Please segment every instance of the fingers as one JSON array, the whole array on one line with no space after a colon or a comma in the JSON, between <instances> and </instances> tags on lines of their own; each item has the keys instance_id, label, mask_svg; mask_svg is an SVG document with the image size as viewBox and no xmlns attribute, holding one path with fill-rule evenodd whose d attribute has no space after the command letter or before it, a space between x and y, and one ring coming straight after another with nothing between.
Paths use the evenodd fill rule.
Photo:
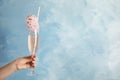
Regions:
<instances>
[{"instance_id":1,"label":"fingers","mask_svg":"<svg viewBox=\"0 0 120 80\"><path fill-rule=\"evenodd\" d=\"M35 62L36 58L36 55L32 55L31 57L33 61L34 60Z\"/></svg>"},{"instance_id":2,"label":"fingers","mask_svg":"<svg viewBox=\"0 0 120 80\"><path fill-rule=\"evenodd\" d=\"M26 64L26 68L34 68L36 65L36 61L31 61L33 62L30 62Z\"/></svg>"},{"instance_id":3,"label":"fingers","mask_svg":"<svg viewBox=\"0 0 120 80\"><path fill-rule=\"evenodd\" d=\"M30 66L35 67L36 65L36 61L32 61L32 65Z\"/></svg>"},{"instance_id":4,"label":"fingers","mask_svg":"<svg viewBox=\"0 0 120 80\"><path fill-rule=\"evenodd\" d=\"M36 55L34 55L30 56L24 57L25 62L37 61L36 60Z\"/></svg>"},{"instance_id":5,"label":"fingers","mask_svg":"<svg viewBox=\"0 0 120 80\"><path fill-rule=\"evenodd\" d=\"M34 68L36 65L36 61L32 61L28 63L26 63L26 68Z\"/></svg>"},{"instance_id":6,"label":"fingers","mask_svg":"<svg viewBox=\"0 0 120 80\"><path fill-rule=\"evenodd\" d=\"M22 65L21 64L21 69L32 68L36 67L35 66L35 64L34 64L30 62Z\"/></svg>"},{"instance_id":7,"label":"fingers","mask_svg":"<svg viewBox=\"0 0 120 80\"><path fill-rule=\"evenodd\" d=\"M32 66L35 67L36 65L36 56L35 55L31 56L32 58Z\"/></svg>"},{"instance_id":8,"label":"fingers","mask_svg":"<svg viewBox=\"0 0 120 80\"><path fill-rule=\"evenodd\" d=\"M33 56L27 56L32 59L30 62L31 65L35 66L36 62L36 55L31 55ZM28 62L29 62L29 61L28 60Z\"/></svg>"},{"instance_id":9,"label":"fingers","mask_svg":"<svg viewBox=\"0 0 120 80\"><path fill-rule=\"evenodd\" d=\"M29 62L33 61L32 60L31 56L26 56L28 57L23 57L23 61L26 63Z\"/></svg>"},{"instance_id":10,"label":"fingers","mask_svg":"<svg viewBox=\"0 0 120 80\"><path fill-rule=\"evenodd\" d=\"M34 54L33 56L29 56L18 59L19 61L17 63L17 70L19 70L29 68L34 68L36 65L36 56Z\"/></svg>"}]
</instances>

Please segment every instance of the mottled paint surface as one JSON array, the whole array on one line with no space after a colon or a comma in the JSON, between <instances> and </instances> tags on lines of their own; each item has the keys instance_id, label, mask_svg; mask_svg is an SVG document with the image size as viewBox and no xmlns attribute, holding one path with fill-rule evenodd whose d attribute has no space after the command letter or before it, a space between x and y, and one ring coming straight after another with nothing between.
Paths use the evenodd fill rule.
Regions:
<instances>
[{"instance_id":1,"label":"mottled paint surface","mask_svg":"<svg viewBox=\"0 0 120 80\"><path fill-rule=\"evenodd\" d=\"M39 22L41 27L40 32L40 39L39 43L40 43L39 49L37 55L38 56L37 63L36 72L40 74L32 77L26 75L30 72L28 68L28 70L24 70L17 72L8 78L7 80L38 80L120 80L120 0L0 0L0 67L6 64L19 57L25 56L29 55L27 44L27 39L28 31L26 27L25 20L27 15L32 14L37 14L38 5L41 9Z\"/></svg>"}]
</instances>

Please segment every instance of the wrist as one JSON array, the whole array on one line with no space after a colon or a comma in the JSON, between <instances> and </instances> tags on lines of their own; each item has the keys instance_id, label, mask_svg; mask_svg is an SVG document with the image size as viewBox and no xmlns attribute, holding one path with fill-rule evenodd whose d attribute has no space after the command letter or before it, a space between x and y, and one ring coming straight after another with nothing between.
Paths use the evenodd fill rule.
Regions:
<instances>
[{"instance_id":1,"label":"wrist","mask_svg":"<svg viewBox=\"0 0 120 80\"><path fill-rule=\"evenodd\" d=\"M15 72L19 70L18 65L18 61L16 60L12 62L13 67L14 71Z\"/></svg>"}]
</instances>

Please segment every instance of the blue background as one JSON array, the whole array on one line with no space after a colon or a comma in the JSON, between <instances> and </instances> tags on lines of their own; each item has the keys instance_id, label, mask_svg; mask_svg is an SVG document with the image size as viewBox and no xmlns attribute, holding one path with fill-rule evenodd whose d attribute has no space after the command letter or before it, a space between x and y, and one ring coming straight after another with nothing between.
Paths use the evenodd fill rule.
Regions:
<instances>
[{"instance_id":1,"label":"blue background","mask_svg":"<svg viewBox=\"0 0 120 80\"><path fill-rule=\"evenodd\" d=\"M40 80L120 80L120 0L0 0L0 67L14 60L19 57L21 57L29 55L27 44L27 39L28 31L25 22L26 16L32 14L37 15L38 6L42 7L41 8L39 23L40 23L40 39L39 43L40 43L39 49L37 55L38 56L37 63L36 71L40 75L30 76L26 75L31 71L28 69L19 71L12 75L6 80Z\"/></svg>"}]
</instances>

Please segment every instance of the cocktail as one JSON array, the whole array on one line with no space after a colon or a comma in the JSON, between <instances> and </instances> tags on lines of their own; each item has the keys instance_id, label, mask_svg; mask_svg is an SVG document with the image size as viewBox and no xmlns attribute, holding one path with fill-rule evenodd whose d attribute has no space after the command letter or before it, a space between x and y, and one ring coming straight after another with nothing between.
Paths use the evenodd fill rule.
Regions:
<instances>
[{"instance_id":1,"label":"cocktail","mask_svg":"<svg viewBox=\"0 0 120 80\"><path fill-rule=\"evenodd\" d=\"M32 56L36 55L38 49L39 37L39 25L38 21L40 9L40 6L38 10L38 15L37 16L33 15L29 15L26 19L26 21L27 27L29 31L28 38L28 46L29 52ZM35 74L34 68L33 70L32 68L31 75Z\"/></svg>"}]
</instances>

